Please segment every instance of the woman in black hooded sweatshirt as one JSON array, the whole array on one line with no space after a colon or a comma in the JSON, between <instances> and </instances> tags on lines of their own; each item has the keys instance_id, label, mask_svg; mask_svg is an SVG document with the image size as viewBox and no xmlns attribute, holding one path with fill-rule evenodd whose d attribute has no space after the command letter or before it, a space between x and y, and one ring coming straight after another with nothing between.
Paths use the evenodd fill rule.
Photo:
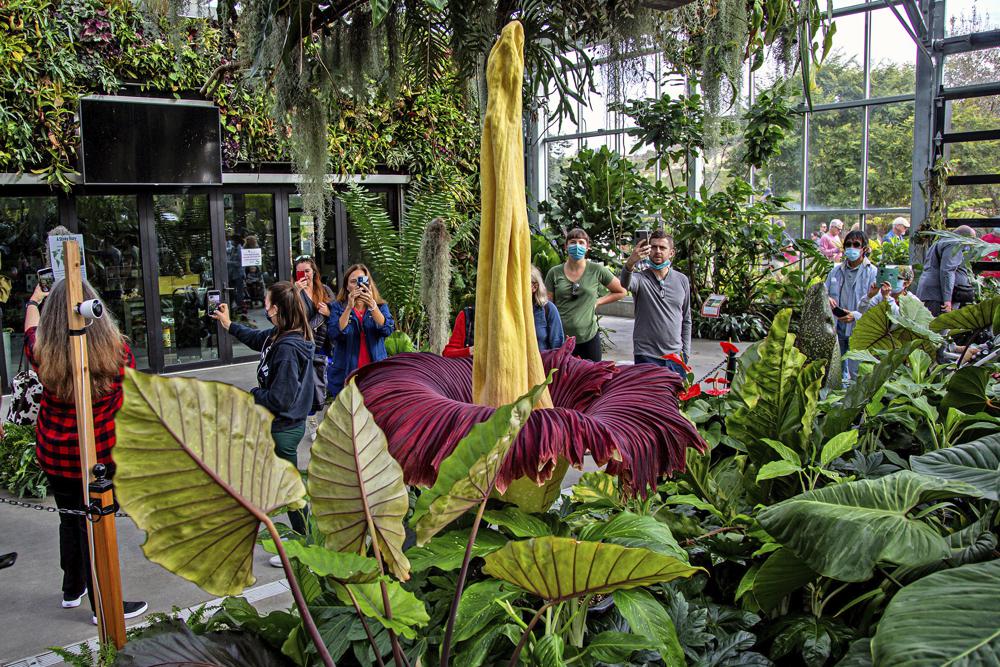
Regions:
<instances>
[{"instance_id":1,"label":"woman in black hooded sweatshirt","mask_svg":"<svg viewBox=\"0 0 1000 667\"><path fill-rule=\"evenodd\" d=\"M258 330L231 321L227 304L222 303L212 316L232 335L249 347L262 353L257 371L258 386L251 390L256 403L268 409L275 416L271 429L276 455L290 462L297 467L297 448L305 432L305 423L313 403L315 375L312 365L315 345L302 300L295 285L285 281L273 284L267 291L264 304L266 317L275 326L266 330ZM292 528L301 535L306 533L304 513L299 510L289 511L288 517Z\"/></svg>"}]
</instances>

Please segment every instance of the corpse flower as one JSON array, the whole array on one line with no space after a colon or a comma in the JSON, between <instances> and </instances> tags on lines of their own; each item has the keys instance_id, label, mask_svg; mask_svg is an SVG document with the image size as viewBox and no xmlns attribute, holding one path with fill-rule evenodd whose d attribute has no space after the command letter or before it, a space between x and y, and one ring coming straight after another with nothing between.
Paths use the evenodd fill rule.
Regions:
<instances>
[{"instance_id":1,"label":"corpse flower","mask_svg":"<svg viewBox=\"0 0 1000 667\"><path fill-rule=\"evenodd\" d=\"M361 369L354 375L366 405L387 437L389 451L401 464L407 484L433 485L439 466L475 424L486 420L497 407L511 402L542 382L551 369L557 369L554 380L517 438L501 470L496 487L508 499L536 511L545 509L558 489L567 463L581 467L587 454L622 480L622 487L644 497L661 476L684 469L687 446L706 447L693 425L678 412L678 393L683 385L673 372L651 365L616 367L612 362L596 363L571 357L574 341L568 341L561 349L540 354L535 336L530 274L530 236L527 217L522 131L523 27L516 21L506 25L492 51L487 64L488 102L482 137L481 178L482 208L476 294L474 360L444 358L428 353L401 354ZM548 483L540 497L534 486Z\"/></svg>"}]
</instances>

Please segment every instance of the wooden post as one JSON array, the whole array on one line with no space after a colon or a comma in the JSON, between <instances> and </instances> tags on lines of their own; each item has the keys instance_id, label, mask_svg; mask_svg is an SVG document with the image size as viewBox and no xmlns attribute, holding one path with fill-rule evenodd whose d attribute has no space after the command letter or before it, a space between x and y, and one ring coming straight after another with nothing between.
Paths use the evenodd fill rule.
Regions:
<instances>
[{"instance_id":1,"label":"wooden post","mask_svg":"<svg viewBox=\"0 0 1000 667\"><path fill-rule=\"evenodd\" d=\"M92 489L94 467L97 463L86 331L87 320L76 310L83 300L80 248L75 240L68 240L63 243L65 275L67 283L67 309L74 383L74 397L78 428L79 447L82 476L82 491L86 504L97 503L100 508L113 507L113 489L110 484L98 484ZM91 559L93 590L101 644L112 642L119 649L123 647L126 639L115 519L112 515L94 516L86 523Z\"/></svg>"}]
</instances>

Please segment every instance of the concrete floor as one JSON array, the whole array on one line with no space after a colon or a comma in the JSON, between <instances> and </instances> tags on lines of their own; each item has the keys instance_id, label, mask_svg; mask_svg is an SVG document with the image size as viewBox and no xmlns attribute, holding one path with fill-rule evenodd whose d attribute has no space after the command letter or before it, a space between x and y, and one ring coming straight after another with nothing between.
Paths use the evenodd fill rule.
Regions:
<instances>
[{"instance_id":1,"label":"concrete floor","mask_svg":"<svg viewBox=\"0 0 1000 667\"><path fill-rule=\"evenodd\" d=\"M61 609L60 574L58 558L58 517L53 513L0 505L0 553L18 552L18 560L14 566L0 572L0 664L22 666L63 664L50 654L44 656L50 646L75 646L96 636L96 628L90 624L90 611L86 603L75 609ZM175 608L189 608L213 600L212 596L147 560L140 549L145 535L128 519L120 519L117 524L123 583L126 599L148 601L150 612L168 612ZM245 593L257 607L263 609L286 608L292 604L281 571L267 564L268 554L258 547L254 561L257 583ZM605 359L631 363L632 319L604 316L601 324L611 330L612 349L606 353ZM255 363L185 373L186 376L225 382L247 389L255 384ZM692 363L696 377L700 378L724 358L717 342L696 340L693 344ZM300 467L308 465L310 438L305 438L300 446ZM563 486L571 486L581 473L571 470ZM131 624L142 623L142 617L132 620ZM53 505L50 497L41 504Z\"/></svg>"}]
</instances>

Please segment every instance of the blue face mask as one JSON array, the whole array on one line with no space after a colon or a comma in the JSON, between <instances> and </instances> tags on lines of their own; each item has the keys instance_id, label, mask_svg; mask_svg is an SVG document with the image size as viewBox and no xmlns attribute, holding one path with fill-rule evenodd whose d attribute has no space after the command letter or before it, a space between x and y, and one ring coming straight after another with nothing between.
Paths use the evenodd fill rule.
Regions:
<instances>
[{"instance_id":1,"label":"blue face mask","mask_svg":"<svg viewBox=\"0 0 1000 667\"><path fill-rule=\"evenodd\" d=\"M569 257L575 260L581 260L585 257L587 250L585 245L581 244L570 244L567 250Z\"/></svg>"},{"instance_id":2,"label":"blue face mask","mask_svg":"<svg viewBox=\"0 0 1000 667\"><path fill-rule=\"evenodd\" d=\"M844 252L846 258L850 261L857 261L861 256L862 251L858 248L847 248Z\"/></svg>"},{"instance_id":3,"label":"blue face mask","mask_svg":"<svg viewBox=\"0 0 1000 667\"><path fill-rule=\"evenodd\" d=\"M663 263L659 264L654 264L651 260L647 260L649 266L655 270L662 270L667 268L671 266L671 259L666 259Z\"/></svg>"}]
</instances>

